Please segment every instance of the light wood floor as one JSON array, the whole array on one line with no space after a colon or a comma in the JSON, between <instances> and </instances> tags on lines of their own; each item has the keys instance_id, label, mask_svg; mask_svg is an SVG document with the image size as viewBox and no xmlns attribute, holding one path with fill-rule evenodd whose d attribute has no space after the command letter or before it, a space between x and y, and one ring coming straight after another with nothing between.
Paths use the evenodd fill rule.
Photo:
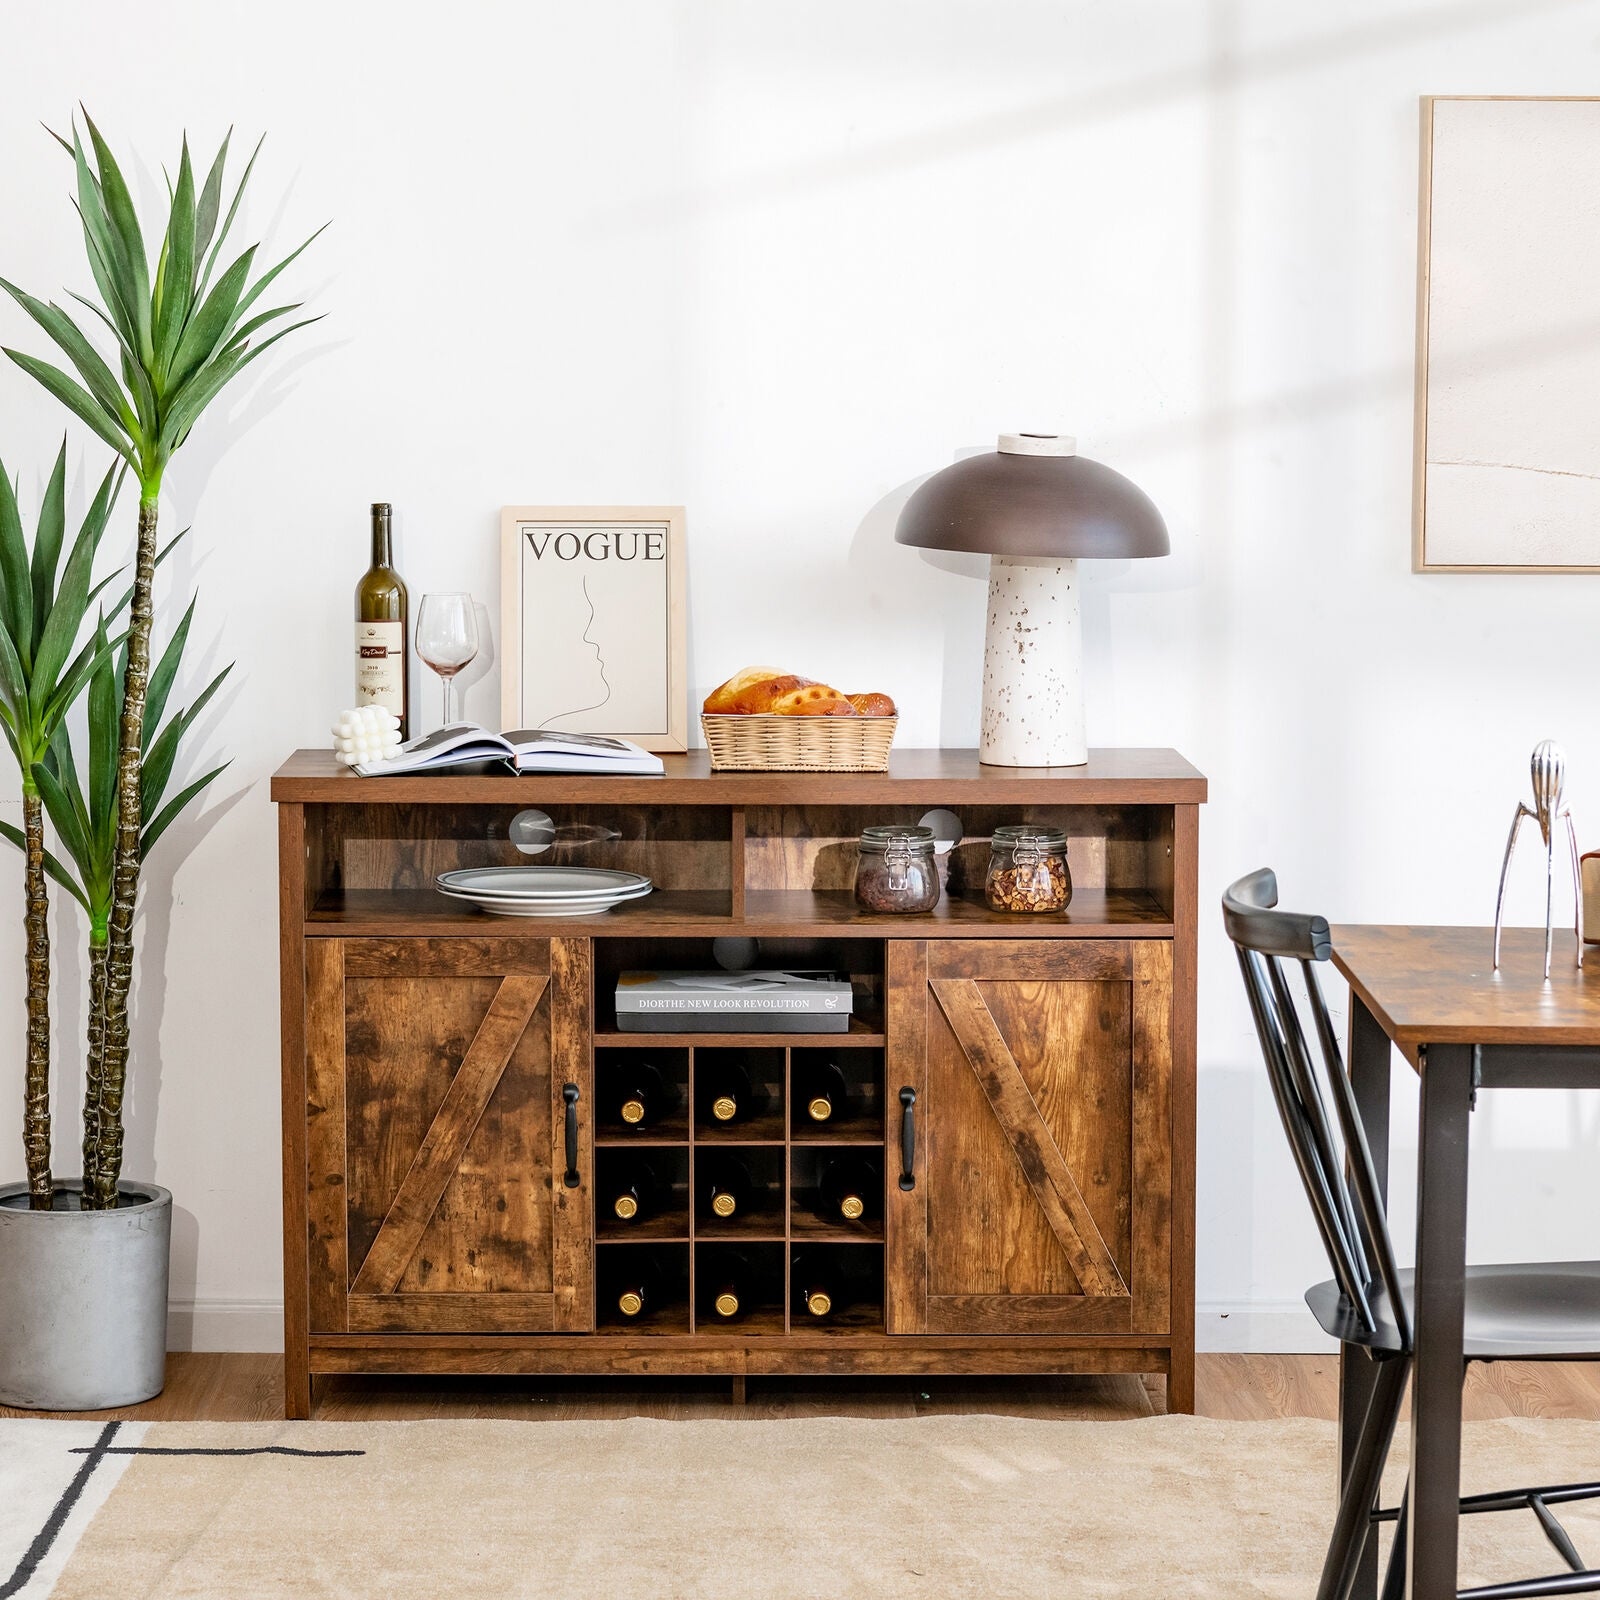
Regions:
<instances>
[{"instance_id":1,"label":"light wood floor","mask_svg":"<svg viewBox=\"0 0 1600 1600\"><path fill-rule=\"evenodd\" d=\"M823 1415L899 1417L977 1411L1015 1415L1116 1420L1160 1414L1164 1380L1110 1377L983 1380L871 1379L749 1380L744 1404L734 1405L728 1380L632 1379L330 1379L319 1385L316 1414L322 1420L465 1417L572 1419L627 1416L765 1418ZM1232 1420L1260 1420L1292 1416L1335 1417L1338 1361L1331 1356L1201 1355L1198 1359L1197 1408L1201 1415ZM281 1359L274 1355L196 1353L170 1355L164 1394L143 1406L86 1415L154 1420L276 1421L282 1417ZM1464 1395L1468 1420L1515 1416L1600 1419L1600 1363L1499 1363L1474 1365ZM0 1416L39 1416L0 1408Z\"/></svg>"}]
</instances>

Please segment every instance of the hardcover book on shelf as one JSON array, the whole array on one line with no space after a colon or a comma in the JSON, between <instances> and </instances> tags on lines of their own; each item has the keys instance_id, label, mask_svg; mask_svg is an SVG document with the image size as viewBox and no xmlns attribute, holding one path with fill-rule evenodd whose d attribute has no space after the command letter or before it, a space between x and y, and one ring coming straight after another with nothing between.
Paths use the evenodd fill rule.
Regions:
<instances>
[{"instance_id":1,"label":"hardcover book on shelf","mask_svg":"<svg viewBox=\"0 0 1600 1600\"><path fill-rule=\"evenodd\" d=\"M509 767L517 773L569 773L603 775L660 775L664 769L661 758L626 740L610 736L522 729L499 734L473 723L453 723L423 737L397 747L389 758L380 762L355 764L353 770L362 777L401 775L458 768L489 769Z\"/></svg>"},{"instance_id":2,"label":"hardcover book on shelf","mask_svg":"<svg viewBox=\"0 0 1600 1600\"><path fill-rule=\"evenodd\" d=\"M630 972L618 978L615 997L617 1024L620 1031L679 1032L847 1032L853 1009L853 993L848 975L837 972L768 970L733 972Z\"/></svg>"}]
</instances>

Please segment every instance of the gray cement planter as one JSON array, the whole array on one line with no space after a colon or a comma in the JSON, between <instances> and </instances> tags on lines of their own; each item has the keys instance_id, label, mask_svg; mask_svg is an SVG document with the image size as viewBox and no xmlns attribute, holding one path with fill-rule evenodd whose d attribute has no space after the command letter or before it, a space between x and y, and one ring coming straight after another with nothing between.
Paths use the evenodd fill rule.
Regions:
<instances>
[{"instance_id":1,"label":"gray cement planter","mask_svg":"<svg viewBox=\"0 0 1600 1600\"><path fill-rule=\"evenodd\" d=\"M171 1193L156 1185L121 1184L122 1203L116 1211L80 1211L78 1183L58 1184L55 1211L30 1211L25 1184L0 1185L0 1405L32 1409L87 1410L134 1404L159 1394L164 1384Z\"/></svg>"}]
</instances>

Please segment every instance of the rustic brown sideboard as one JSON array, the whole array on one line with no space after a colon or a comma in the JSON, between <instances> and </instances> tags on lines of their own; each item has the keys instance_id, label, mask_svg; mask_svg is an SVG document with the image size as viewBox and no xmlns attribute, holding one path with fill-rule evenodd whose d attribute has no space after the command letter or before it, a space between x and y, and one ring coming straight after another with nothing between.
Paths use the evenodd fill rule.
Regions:
<instances>
[{"instance_id":1,"label":"rustic brown sideboard","mask_svg":"<svg viewBox=\"0 0 1600 1600\"><path fill-rule=\"evenodd\" d=\"M1095 750L1087 767L1041 770L982 767L971 751L897 750L887 774L711 773L704 751L668 757L663 778L456 776L357 778L320 751L297 752L271 781L280 821L286 1413L309 1416L314 1374L728 1374L904 1374L1165 1373L1169 1410L1193 1410L1193 1213L1197 828L1206 780L1172 750ZM712 940L729 934L759 939L762 961L846 970L859 996L848 1034L643 1034L618 1030L611 996L623 970L712 966ZM657 891L594 919L496 918L435 893L433 875L449 868L527 861L506 838L514 813L534 806L556 820L559 843L540 859L648 872ZM850 894L861 827L916 820L933 807L954 811L964 828L944 900L928 915L868 914ZM1024 916L990 911L981 893L990 831L1026 819L1065 828L1075 893L1066 912ZM882 1201L851 1221L815 1203L834 1159L881 1174ZM723 1126L707 1115L701 1086L733 1060L764 1093L760 1116ZM617 1089L645 1058L675 1093L672 1114L636 1130L619 1118ZM847 1078L855 1116L817 1125L804 1116L797 1085L824 1060ZM753 1177L755 1202L726 1220L706 1206L697 1176L733 1152ZM661 1195L652 1215L630 1224L596 1201L645 1160ZM793 1303L804 1274L846 1285L834 1314L818 1319ZM708 1303L735 1252L746 1289L738 1317L723 1321ZM616 1292L646 1263L655 1286L645 1315L623 1316Z\"/></svg>"}]
</instances>

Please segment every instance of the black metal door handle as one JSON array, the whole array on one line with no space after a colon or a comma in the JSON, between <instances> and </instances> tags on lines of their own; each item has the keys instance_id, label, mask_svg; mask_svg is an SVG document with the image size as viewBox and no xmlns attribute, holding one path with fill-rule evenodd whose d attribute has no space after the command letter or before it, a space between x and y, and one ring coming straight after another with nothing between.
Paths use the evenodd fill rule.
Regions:
<instances>
[{"instance_id":1,"label":"black metal door handle","mask_svg":"<svg viewBox=\"0 0 1600 1600\"><path fill-rule=\"evenodd\" d=\"M916 1091L907 1085L901 1089L899 1097L902 1108L901 1135L901 1173L899 1179L899 1188L906 1192L915 1188L915 1137L914 1107L916 1100Z\"/></svg>"},{"instance_id":2,"label":"black metal door handle","mask_svg":"<svg viewBox=\"0 0 1600 1600\"><path fill-rule=\"evenodd\" d=\"M562 1090L565 1103L565 1136L566 1170L564 1177L564 1185L569 1188L576 1187L580 1184L579 1161L579 1142L577 1109L580 1093L577 1085L568 1082Z\"/></svg>"}]
</instances>

